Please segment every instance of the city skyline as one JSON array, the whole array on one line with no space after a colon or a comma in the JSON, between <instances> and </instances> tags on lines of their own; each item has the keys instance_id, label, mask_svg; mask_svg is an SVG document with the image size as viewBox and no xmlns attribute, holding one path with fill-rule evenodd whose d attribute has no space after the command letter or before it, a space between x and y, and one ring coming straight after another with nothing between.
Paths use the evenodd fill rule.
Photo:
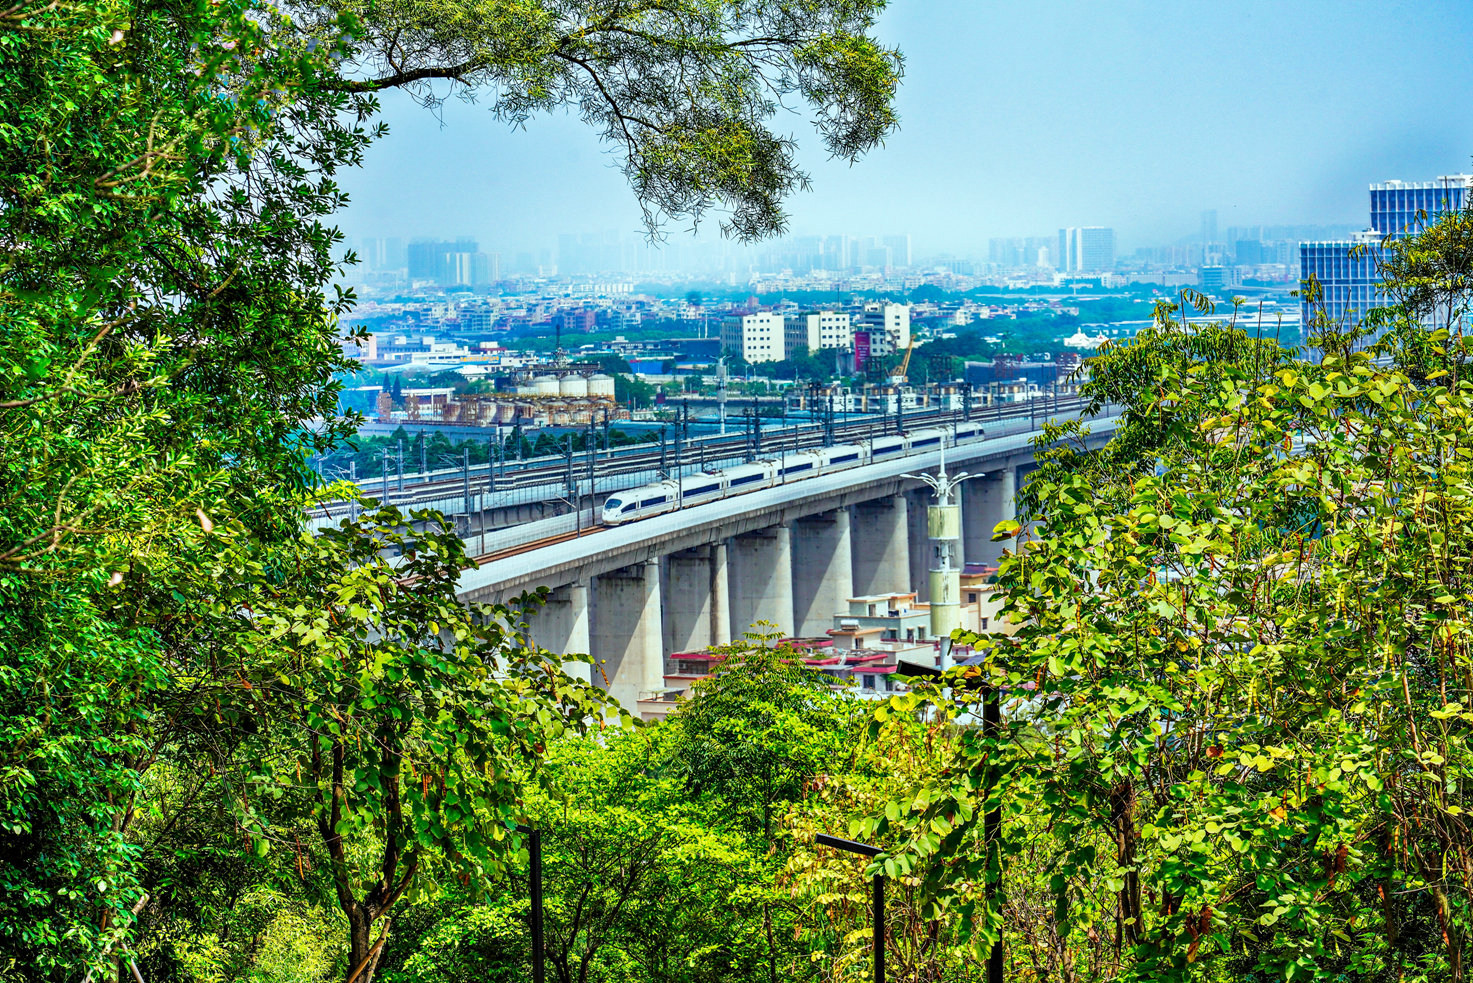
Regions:
<instances>
[{"instance_id":1,"label":"city skyline","mask_svg":"<svg viewBox=\"0 0 1473 983\"><path fill-rule=\"evenodd\" d=\"M1219 227L1265 224L1347 224L1363 221L1362 186L1390 178L1413 179L1468 170L1473 110L1455 97L1473 81L1473 70L1459 54L1471 37L1454 3L1423 4L1414 25L1368 4L1298 6L1290 11L1255 2L1227 10L1194 3L1163 12L1135 3L1105 11L1067 2L1020 10L975 10L960 3L894 4L881 20L880 35L906 52L908 68L898 96L903 126L887 143L853 168L825 160L803 119L790 123L815 189L790 201L792 235L826 234L853 227L910 232L919 252L983 255L992 236L1047 236L1060 228L1099 225L1117 230L1117 254L1197 235L1201 212L1217 211ZM571 115L536 118L515 133L472 105L452 101L441 108L445 125L419 107L390 96L384 110L393 131L346 184L355 201L342 216L349 236L477 237L489 248L554 248L558 234L640 231L638 208L614 162L584 125ZM1399 71L1368 86L1345 85L1344 69L1371 63L1389 45L1404 54ZM1299 47L1309 23L1322 57L1303 59ZM672 240L691 242L680 228L670 228ZM716 238L714 221L696 242Z\"/></svg>"}]
</instances>

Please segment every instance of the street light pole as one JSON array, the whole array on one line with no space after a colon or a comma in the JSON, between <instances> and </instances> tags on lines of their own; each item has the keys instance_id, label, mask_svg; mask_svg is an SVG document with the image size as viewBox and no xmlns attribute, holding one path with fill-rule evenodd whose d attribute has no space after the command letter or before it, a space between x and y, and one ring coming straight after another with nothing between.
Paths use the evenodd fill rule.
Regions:
<instances>
[{"instance_id":1,"label":"street light pole","mask_svg":"<svg viewBox=\"0 0 1473 983\"><path fill-rule=\"evenodd\" d=\"M885 910L884 879L882 873L873 876L872 893L872 911L873 921L872 940L874 959L873 983L885 983ZM822 845L872 858L883 852L880 848L870 845L844 839L821 833L816 835L816 842Z\"/></svg>"},{"instance_id":2,"label":"street light pole","mask_svg":"<svg viewBox=\"0 0 1473 983\"><path fill-rule=\"evenodd\" d=\"M543 897L541 831L519 823L516 828L518 832L529 837L530 883L530 913L533 956L533 983L545 983L545 964L543 922Z\"/></svg>"},{"instance_id":3,"label":"street light pole","mask_svg":"<svg viewBox=\"0 0 1473 983\"><path fill-rule=\"evenodd\" d=\"M960 564L953 562L960 539L960 483L972 476L965 472L952 476L947 474L945 467L945 442L942 438L939 474L906 474L901 477L922 482L931 487L935 502L928 507L928 533L932 543L934 564L929 573L929 599L931 632L940 642L939 668L943 671L951 668L952 633L960 626Z\"/></svg>"}]
</instances>

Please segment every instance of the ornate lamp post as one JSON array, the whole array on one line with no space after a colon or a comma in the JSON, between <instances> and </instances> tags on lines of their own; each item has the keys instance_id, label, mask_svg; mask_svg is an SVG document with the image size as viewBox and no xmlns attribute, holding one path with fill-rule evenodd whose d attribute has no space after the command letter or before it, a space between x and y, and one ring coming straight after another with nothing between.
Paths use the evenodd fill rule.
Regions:
<instances>
[{"instance_id":1,"label":"ornate lamp post","mask_svg":"<svg viewBox=\"0 0 1473 983\"><path fill-rule=\"evenodd\" d=\"M932 544L933 561L929 573L930 621L932 634L940 639L940 667L943 672L951 667L952 632L960 627L960 559L958 552L961 530L959 485L972 475L966 472L948 476L945 465L945 445L943 441L938 474L906 474L901 477L923 482L933 490L934 503L928 506L927 518L928 536Z\"/></svg>"}]
</instances>

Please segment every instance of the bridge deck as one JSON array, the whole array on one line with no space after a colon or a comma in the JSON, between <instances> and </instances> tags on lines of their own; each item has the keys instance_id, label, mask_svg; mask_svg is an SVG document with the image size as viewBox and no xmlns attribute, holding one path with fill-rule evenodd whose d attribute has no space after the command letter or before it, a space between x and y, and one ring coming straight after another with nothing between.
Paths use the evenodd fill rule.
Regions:
<instances>
[{"instance_id":1,"label":"bridge deck","mask_svg":"<svg viewBox=\"0 0 1473 983\"><path fill-rule=\"evenodd\" d=\"M534 543L525 551L496 558L462 574L458 592L466 601L501 602L539 585L554 587L658 557L813 514L897 493L914 484L901 475L938 468L941 454L935 450L729 498L539 546ZM1037 430L1029 428L945 451L949 471L973 470L991 460L1018 456L1029 449ZM1091 436L1102 440L1114 431L1118 416L1088 420Z\"/></svg>"}]
</instances>

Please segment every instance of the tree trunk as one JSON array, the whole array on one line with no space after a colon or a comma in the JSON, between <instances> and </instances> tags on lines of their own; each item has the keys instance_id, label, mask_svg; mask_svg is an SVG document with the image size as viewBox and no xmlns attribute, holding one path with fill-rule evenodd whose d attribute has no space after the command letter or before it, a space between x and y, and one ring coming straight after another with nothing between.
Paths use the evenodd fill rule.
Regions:
<instances>
[{"instance_id":1,"label":"tree trunk","mask_svg":"<svg viewBox=\"0 0 1473 983\"><path fill-rule=\"evenodd\" d=\"M1118 943L1128 946L1136 943L1141 937L1144 928L1139 875L1134 868L1136 860L1136 832L1134 827L1135 791L1133 784L1128 779L1111 790L1111 820L1115 828L1118 864L1124 869L1124 884L1120 891L1118 934Z\"/></svg>"},{"instance_id":2,"label":"tree trunk","mask_svg":"<svg viewBox=\"0 0 1473 983\"><path fill-rule=\"evenodd\" d=\"M373 917L366 905L355 903L345 911L349 922L350 950L347 970L346 983L372 983L387 934L388 926L386 922L377 942L373 940Z\"/></svg>"}]
</instances>

